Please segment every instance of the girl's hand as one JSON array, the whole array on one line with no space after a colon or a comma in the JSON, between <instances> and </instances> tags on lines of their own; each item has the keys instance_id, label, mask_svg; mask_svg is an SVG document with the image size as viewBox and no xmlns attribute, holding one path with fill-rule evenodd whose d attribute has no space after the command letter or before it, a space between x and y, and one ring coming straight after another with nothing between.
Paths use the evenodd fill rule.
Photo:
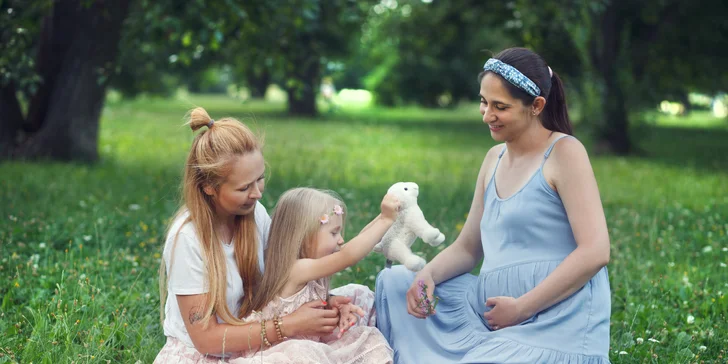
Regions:
<instances>
[{"instance_id":1,"label":"girl's hand","mask_svg":"<svg viewBox=\"0 0 728 364\"><path fill-rule=\"evenodd\" d=\"M381 214L382 218L388 219L392 221L396 220L398 212L400 208L400 203L397 197L391 194L384 195L381 205L381 209L382 213Z\"/></svg>"},{"instance_id":2,"label":"girl's hand","mask_svg":"<svg viewBox=\"0 0 728 364\"><path fill-rule=\"evenodd\" d=\"M423 270L416 275L412 284L406 294L407 302L407 310L409 314L415 317L423 319L432 314L435 314L434 310L428 314L427 309L422 306L423 292L422 286L423 284L427 287L424 291L428 301L431 303L435 301L433 297L435 285L432 275Z\"/></svg>"},{"instance_id":3,"label":"girl's hand","mask_svg":"<svg viewBox=\"0 0 728 364\"><path fill-rule=\"evenodd\" d=\"M341 296L329 295L327 308L334 308L339 309L341 305L347 304L351 302L352 298L345 296Z\"/></svg>"},{"instance_id":4,"label":"girl's hand","mask_svg":"<svg viewBox=\"0 0 728 364\"><path fill-rule=\"evenodd\" d=\"M489 311L484 313L484 317L487 321L489 326L494 330L498 330L507 327L517 325L526 320L529 316L524 310L518 300L512 297L499 296L488 298L484 304L488 307L494 307Z\"/></svg>"},{"instance_id":5,"label":"girl's hand","mask_svg":"<svg viewBox=\"0 0 728 364\"><path fill-rule=\"evenodd\" d=\"M327 303L322 301L313 301L305 304L289 315L285 316L283 323L283 334L288 337L302 335L310 335L323 336L331 334L337 326L339 321L339 314L337 309L326 309Z\"/></svg>"},{"instance_id":6,"label":"girl's hand","mask_svg":"<svg viewBox=\"0 0 728 364\"><path fill-rule=\"evenodd\" d=\"M340 316L339 323L338 325L339 329L338 338L340 338L348 329L352 327L358 322L359 318L365 315L365 311L360 307L349 303L343 304L338 307Z\"/></svg>"}]
</instances>

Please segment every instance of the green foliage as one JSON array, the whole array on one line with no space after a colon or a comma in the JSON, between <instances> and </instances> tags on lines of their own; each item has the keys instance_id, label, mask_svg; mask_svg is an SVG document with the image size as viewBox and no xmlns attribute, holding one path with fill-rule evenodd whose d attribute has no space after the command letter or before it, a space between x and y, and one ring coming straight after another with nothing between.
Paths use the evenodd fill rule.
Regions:
<instances>
[{"instance_id":1,"label":"green foliage","mask_svg":"<svg viewBox=\"0 0 728 364\"><path fill-rule=\"evenodd\" d=\"M347 238L353 237L377 212L378 203L392 181L413 180L421 185L420 205L431 223L446 234L447 243L435 248L417 242L415 247L429 259L457 237L469 208L475 179L484 154L494 143L480 121L475 104L453 111L410 108L347 111L326 120L281 117L283 106L252 102L242 106L233 99L196 96L181 100L140 99L108 106L104 111L100 132L101 162L97 165L3 163L0 193L0 362L151 362L164 342L158 309L157 271L168 219L177 206L180 173L193 135L181 122L186 110L198 104L206 107L214 118L232 114L266 134L265 153L269 171L263 203L270 209L287 188L306 185L332 189L341 194L349 207ZM728 125L718 123L708 130L658 127L639 140L652 159L605 157L592 157L609 227L612 249L609 271L612 291L611 361L615 363L722 362L726 357L728 297L728 231L725 189ZM385 265L382 256L373 253L362 262L336 276L334 285L355 282L373 287L375 275Z\"/></svg>"},{"instance_id":2,"label":"green foliage","mask_svg":"<svg viewBox=\"0 0 728 364\"><path fill-rule=\"evenodd\" d=\"M48 15L53 2L49 0L35 1L12 0L8 1L0 1L0 45L0 87L13 83L20 92L27 96L35 92L41 80L37 73L34 55L40 33L43 17Z\"/></svg>"},{"instance_id":3,"label":"green foliage","mask_svg":"<svg viewBox=\"0 0 728 364\"><path fill-rule=\"evenodd\" d=\"M472 100L477 93L477 83L475 77L485 61L490 55L510 45L513 39L504 32L504 23L510 18L503 4L478 1L443 2L439 1L428 3L416 0L410 1L382 2L371 9L363 33L359 57L365 59L371 70L364 83L367 88L375 93L377 101L384 105L398 105L413 103L430 107L453 105L463 99Z\"/></svg>"}]
</instances>

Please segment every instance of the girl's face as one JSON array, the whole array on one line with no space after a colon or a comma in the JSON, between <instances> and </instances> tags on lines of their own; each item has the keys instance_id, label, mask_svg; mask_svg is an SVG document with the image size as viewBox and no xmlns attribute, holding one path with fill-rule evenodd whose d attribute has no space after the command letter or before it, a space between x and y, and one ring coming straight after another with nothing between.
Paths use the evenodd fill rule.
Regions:
<instances>
[{"instance_id":1,"label":"girl's face","mask_svg":"<svg viewBox=\"0 0 728 364\"><path fill-rule=\"evenodd\" d=\"M210 187L205 187L205 192L213 198L217 214L223 218L238 215L246 215L252 213L255 209L256 203L262 196L265 186L265 164L261 151L255 151L244 155L235 157L231 163L231 169L225 181L221 184L217 190Z\"/></svg>"},{"instance_id":2,"label":"girl's face","mask_svg":"<svg viewBox=\"0 0 728 364\"><path fill-rule=\"evenodd\" d=\"M500 142L509 141L520 134L532 124L529 116L530 108L525 106L521 100L512 97L500 77L489 71L482 79L480 87L480 112L483 117L483 122L488 125L493 139Z\"/></svg>"},{"instance_id":3,"label":"girl's face","mask_svg":"<svg viewBox=\"0 0 728 364\"><path fill-rule=\"evenodd\" d=\"M321 225L315 239L317 244L314 258L320 258L331 254L339 250L344 241L341 234L342 232L343 216L333 214L329 214L329 222Z\"/></svg>"}]
</instances>

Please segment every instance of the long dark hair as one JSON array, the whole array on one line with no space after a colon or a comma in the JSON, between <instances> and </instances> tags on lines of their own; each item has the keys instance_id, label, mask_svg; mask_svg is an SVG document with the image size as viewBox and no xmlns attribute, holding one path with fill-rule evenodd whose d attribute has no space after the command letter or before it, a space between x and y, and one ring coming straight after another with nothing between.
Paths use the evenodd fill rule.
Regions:
<instances>
[{"instance_id":1,"label":"long dark hair","mask_svg":"<svg viewBox=\"0 0 728 364\"><path fill-rule=\"evenodd\" d=\"M568 115L567 104L562 81L555 71L550 77L548 65L541 56L526 48L509 48L502 51L493 57L515 68L537 85L541 91L540 95L546 99L546 104L540 118L542 124L546 129L572 135L572 125ZM503 80L511 96L520 100L527 106L531 106L536 98L507 81ZM486 73L491 71L483 71L478 76L478 82L481 82Z\"/></svg>"}]
</instances>

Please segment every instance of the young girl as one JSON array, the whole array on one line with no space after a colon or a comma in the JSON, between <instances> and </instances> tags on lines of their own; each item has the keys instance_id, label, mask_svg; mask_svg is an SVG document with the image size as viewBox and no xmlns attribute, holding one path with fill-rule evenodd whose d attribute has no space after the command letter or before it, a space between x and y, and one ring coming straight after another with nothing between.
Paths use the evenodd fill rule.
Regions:
<instances>
[{"instance_id":1,"label":"young girl","mask_svg":"<svg viewBox=\"0 0 728 364\"><path fill-rule=\"evenodd\" d=\"M264 328L272 326L276 329L273 338L262 334L259 340L264 342L263 352L252 348L241 358L231 361L235 363L340 363L392 363L392 352L384 338L376 328L369 326L358 326L345 331L358 320L356 315L364 315L364 310L350 304L341 305L337 334L324 337L317 335L290 335L283 317L311 300L326 302L330 276L354 264L364 258L381 239L395 219L399 204L395 197L386 194L381 204L381 215L376 218L356 237L342 247L345 209L343 202L327 192L309 188L298 188L286 192L280 199L272 218L271 231L266 254L266 270L257 294L251 302L244 302L241 310L243 315L249 315L244 322L260 322L261 333L269 332ZM279 342L274 346L267 344L272 338Z\"/></svg>"}]
</instances>

